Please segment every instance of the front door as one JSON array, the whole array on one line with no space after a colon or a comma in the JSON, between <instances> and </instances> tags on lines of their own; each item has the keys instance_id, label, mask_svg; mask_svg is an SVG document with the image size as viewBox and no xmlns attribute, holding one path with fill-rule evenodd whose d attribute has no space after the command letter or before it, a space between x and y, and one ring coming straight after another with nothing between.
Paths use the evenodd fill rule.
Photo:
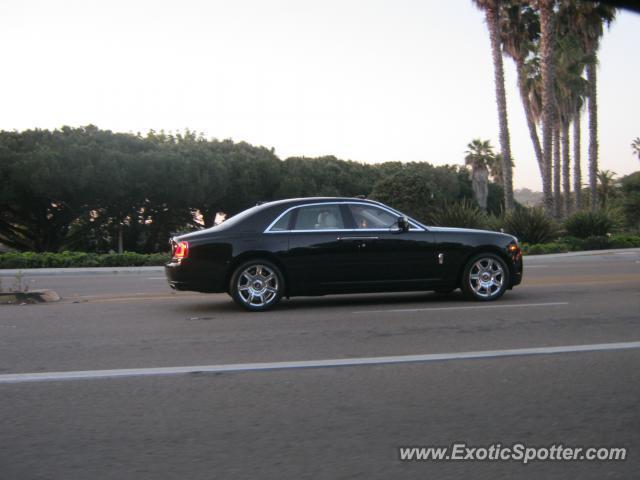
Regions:
<instances>
[{"instance_id":1,"label":"front door","mask_svg":"<svg viewBox=\"0 0 640 480\"><path fill-rule=\"evenodd\" d=\"M434 235L412 221L408 231L399 231L397 227L398 214L373 204L352 202L347 204L348 212L355 227L353 235L367 239L357 251L358 263L364 271L363 280L373 285L377 284L383 289L423 288L438 283L439 272L437 252L434 242Z\"/></svg>"}]
</instances>

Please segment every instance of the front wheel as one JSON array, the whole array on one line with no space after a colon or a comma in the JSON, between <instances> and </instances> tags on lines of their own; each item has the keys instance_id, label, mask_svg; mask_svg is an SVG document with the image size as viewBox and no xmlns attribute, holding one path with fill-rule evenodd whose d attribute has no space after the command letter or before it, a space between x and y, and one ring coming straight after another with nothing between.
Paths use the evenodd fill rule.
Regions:
<instances>
[{"instance_id":1,"label":"front wheel","mask_svg":"<svg viewBox=\"0 0 640 480\"><path fill-rule=\"evenodd\" d=\"M497 255L489 253L482 253L471 258L464 269L461 282L461 288L466 297L476 300L485 301L490 301L498 299L504 294L509 282L509 271L505 262Z\"/></svg>"},{"instance_id":2,"label":"front wheel","mask_svg":"<svg viewBox=\"0 0 640 480\"><path fill-rule=\"evenodd\" d=\"M284 289L284 282L282 274L276 266L265 260L252 260L241 265L235 270L230 282L230 293L233 299L241 306L250 311L264 311L276 305L281 299Z\"/></svg>"}]
</instances>

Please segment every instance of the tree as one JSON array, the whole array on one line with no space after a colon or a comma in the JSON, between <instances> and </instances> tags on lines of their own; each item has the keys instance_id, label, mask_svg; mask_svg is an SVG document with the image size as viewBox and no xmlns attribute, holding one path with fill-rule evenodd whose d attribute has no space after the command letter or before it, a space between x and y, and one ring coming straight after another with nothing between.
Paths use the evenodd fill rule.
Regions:
<instances>
[{"instance_id":1,"label":"tree","mask_svg":"<svg viewBox=\"0 0 640 480\"><path fill-rule=\"evenodd\" d=\"M578 32L575 25L576 15L576 1L564 0L559 3L558 22L559 51L558 62L560 71L559 94L562 100L560 106L565 124L563 125L564 135L568 139L568 122L573 124L573 187L575 198L575 206L578 211L582 208L581 128L581 116L589 91L589 86L583 75L587 65L596 60L589 53L585 52ZM570 158L566 158L565 172L566 170L565 187L568 182ZM571 197L565 189L565 204L570 210L571 206ZM566 145L567 153L570 145Z\"/></svg>"},{"instance_id":2,"label":"tree","mask_svg":"<svg viewBox=\"0 0 640 480\"><path fill-rule=\"evenodd\" d=\"M557 111L555 115L556 121L552 132L553 154L553 182L552 186L553 192L553 214L555 218L559 218L562 216L561 203L562 198L561 195L561 159L560 136L560 122Z\"/></svg>"},{"instance_id":3,"label":"tree","mask_svg":"<svg viewBox=\"0 0 640 480\"><path fill-rule=\"evenodd\" d=\"M579 2L564 0L566 8L570 10L571 22L571 28L578 38L585 53L593 57L593 61L586 65L587 82L589 86L588 99L589 125L589 183L591 208L595 210L598 206L597 198L598 150L597 79L597 53L601 39L604 33L604 26L609 25L615 19L616 9L598 1Z\"/></svg>"},{"instance_id":4,"label":"tree","mask_svg":"<svg viewBox=\"0 0 640 480\"><path fill-rule=\"evenodd\" d=\"M221 204L222 200L228 193L231 182L229 176L229 167L220 142L216 140L206 141L179 142L175 147L180 156L184 158L184 166L187 171L189 186L183 193L187 193L189 200L189 205L196 215L201 215L205 226L209 227L213 226L217 213L222 209Z\"/></svg>"},{"instance_id":5,"label":"tree","mask_svg":"<svg viewBox=\"0 0 640 480\"><path fill-rule=\"evenodd\" d=\"M230 216L235 214L258 203L274 199L280 180L281 162L273 152L263 147L255 147L245 142L235 143L230 140L220 142L221 152L228 170L229 180L226 193L220 200L219 210Z\"/></svg>"},{"instance_id":6,"label":"tree","mask_svg":"<svg viewBox=\"0 0 640 480\"><path fill-rule=\"evenodd\" d=\"M459 172L456 167L448 166L435 167L425 162L411 162L402 165L391 175L381 178L374 187L370 197L385 203L425 223L431 223L433 213L448 204L452 203L465 197L466 188L462 188Z\"/></svg>"},{"instance_id":7,"label":"tree","mask_svg":"<svg viewBox=\"0 0 640 480\"><path fill-rule=\"evenodd\" d=\"M513 59L516 65L517 78L519 91L535 156L539 167L541 179L544 175L544 160L536 123L537 119L531 100L532 81L531 64L526 62L536 50L540 34L540 27L538 14L530 4L517 0L501 1L500 21L502 45L505 53Z\"/></svg>"},{"instance_id":8,"label":"tree","mask_svg":"<svg viewBox=\"0 0 640 480\"><path fill-rule=\"evenodd\" d=\"M282 162L282 179L275 193L276 198L287 198L309 196L348 196L365 195L371 192L374 184L381 177L375 167L352 161L346 161L340 160L333 156L327 156L318 158L292 157Z\"/></svg>"},{"instance_id":9,"label":"tree","mask_svg":"<svg viewBox=\"0 0 640 480\"><path fill-rule=\"evenodd\" d=\"M561 161L557 160L557 165L562 171L562 184L564 213L568 215L572 211L571 180L570 176L571 162L570 143L569 132L571 123L574 122L574 141L578 147L573 149L577 159L574 163L574 168L577 172L577 181L574 177L574 190L579 193L581 180L580 157L580 113L588 90L586 81L582 76L586 65L591 59L582 50L576 37L568 27L571 21L564 10L560 8L557 24L557 41L555 53L555 91L556 115L559 133L557 137L561 146ZM554 198L559 204L560 178L559 172L555 170L558 175L554 180L554 188L559 194ZM560 210L560 204L555 205L556 212ZM557 151L560 145L555 145L553 151Z\"/></svg>"},{"instance_id":10,"label":"tree","mask_svg":"<svg viewBox=\"0 0 640 480\"><path fill-rule=\"evenodd\" d=\"M622 195L622 206L626 219L627 226L640 231L640 171L638 171L622 178L620 182Z\"/></svg>"},{"instance_id":11,"label":"tree","mask_svg":"<svg viewBox=\"0 0 640 480\"><path fill-rule=\"evenodd\" d=\"M489 175L491 180L503 188L504 187L503 170L502 172L503 159L501 153L495 154L495 159L489 166ZM511 163L514 167L514 162L513 157Z\"/></svg>"},{"instance_id":12,"label":"tree","mask_svg":"<svg viewBox=\"0 0 640 480\"><path fill-rule=\"evenodd\" d=\"M549 215L554 212L554 200L551 186L552 168L553 129L555 124L554 66L555 25L554 10L555 0L537 0L537 5L539 9L541 34L540 41L541 104L542 114L542 133L543 154L545 173L543 177L543 191L545 209Z\"/></svg>"},{"instance_id":13,"label":"tree","mask_svg":"<svg viewBox=\"0 0 640 480\"><path fill-rule=\"evenodd\" d=\"M513 176L511 158L510 138L508 124L506 98L504 83L504 74L502 58L500 18L500 2L497 0L473 0L476 5L485 12L486 22L488 27L491 45L494 69L494 81L499 123L499 131L500 145L503 162L504 188L505 200L505 207L508 211L514 208L513 185Z\"/></svg>"},{"instance_id":14,"label":"tree","mask_svg":"<svg viewBox=\"0 0 640 480\"><path fill-rule=\"evenodd\" d=\"M216 212L223 211L232 214L261 200L270 200L281 179L280 172L281 162L269 149L229 141L209 141L188 131L183 134L149 132L147 136L114 133L89 126L77 129L66 127L53 131L0 132L0 242L19 250L56 251L68 248L93 251L128 250L142 252L167 251L170 234L197 227L194 217L199 212L211 223Z\"/></svg>"},{"instance_id":15,"label":"tree","mask_svg":"<svg viewBox=\"0 0 640 480\"><path fill-rule=\"evenodd\" d=\"M120 143L119 148L139 151L141 143L134 138L120 138L107 131L100 131L94 125L76 129L65 127L57 131L30 130L23 132L0 132L0 162L4 171L2 188L0 192L0 242L21 250L44 251L58 251L63 247L73 223L93 209L101 192L116 192L115 186L106 179L108 171L104 159L111 155L114 140Z\"/></svg>"},{"instance_id":16,"label":"tree","mask_svg":"<svg viewBox=\"0 0 640 480\"><path fill-rule=\"evenodd\" d=\"M487 210L488 186L488 181L489 173L496 163L496 156L493 151L490 141L486 140L474 139L468 144L465 159L465 164L471 168L470 174L472 182L472 186L475 198L479 205L483 210Z\"/></svg>"},{"instance_id":17,"label":"tree","mask_svg":"<svg viewBox=\"0 0 640 480\"><path fill-rule=\"evenodd\" d=\"M632 142L631 146L634 153L635 154L637 155L639 160L640 160L640 137L638 137Z\"/></svg>"},{"instance_id":18,"label":"tree","mask_svg":"<svg viewBox=\"0 0 640 480\"><path fill-rule=\"evenodd\" d=\"M606 208L610 196L614 188L615 183L615 179L616 173L612 171L608 170L600 170L597 175L599 186L599 195L601 204L600 205L602 209Z\"/></svg>"}]
</instances>

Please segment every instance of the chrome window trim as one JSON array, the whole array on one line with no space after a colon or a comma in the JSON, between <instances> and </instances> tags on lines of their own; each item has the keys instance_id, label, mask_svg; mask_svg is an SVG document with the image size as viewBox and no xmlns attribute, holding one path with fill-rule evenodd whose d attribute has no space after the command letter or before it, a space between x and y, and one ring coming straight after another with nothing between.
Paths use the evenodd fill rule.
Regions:
<instances>
[{"instance_id":1,"label":"chrome window trim","mask_svg":"<svg viewBox=\"0 0 640 480\"><path fill-rule=\"evenodd\" d=\"M281 218L294 209L306 207L325 205L349 205L353 204L358 205L362 205L379 208L398 217L403 214L388 207L376 203L352 201L336 201L334 202L318 202L291 206L279 215L268 226L263 233L268 234L293 233L346 232L388 232L394 230L386 229L376 229L372 228L362 229L320 229L298 230L283 230L271 231L271 229ZM410 231L426 231L416 222L409 217Z\"/></svg>"}]
</instances>

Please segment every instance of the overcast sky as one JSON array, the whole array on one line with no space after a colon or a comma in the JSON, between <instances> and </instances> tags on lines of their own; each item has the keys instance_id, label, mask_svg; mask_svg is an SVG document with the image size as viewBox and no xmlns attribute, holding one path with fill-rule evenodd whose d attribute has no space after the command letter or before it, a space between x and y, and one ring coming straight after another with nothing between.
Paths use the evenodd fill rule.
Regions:
<instances>
[{"instance_id":1,"label":"overcast sky","mask_svg":"<svg viewBox=\"0 0 640 480\"><path fill-rule=\"evenodd\" d=\"M173 0L80 0L3 0L0 4L0 40L3 46L3 72L0 91L0 129L54 128L94 124L104 129L127 132L191 129L219 139L228 138L274 148L279 157L334 155L340 158L368 162L399 161L428 161L435 164L462 163L467 143L476 136L499 144L489 40L483 14L468 0L317 0ZM640 37L640 15L623 11L604 38L600 53L599 98L601 168L624 174L640 169L640 163L631 153L630 142L640 135L640 64L637 60ZM540 188L539 178L515 84L515 74L511 60L507 60L507 87L516 187Z\"/></svg>"}]
</instances>

